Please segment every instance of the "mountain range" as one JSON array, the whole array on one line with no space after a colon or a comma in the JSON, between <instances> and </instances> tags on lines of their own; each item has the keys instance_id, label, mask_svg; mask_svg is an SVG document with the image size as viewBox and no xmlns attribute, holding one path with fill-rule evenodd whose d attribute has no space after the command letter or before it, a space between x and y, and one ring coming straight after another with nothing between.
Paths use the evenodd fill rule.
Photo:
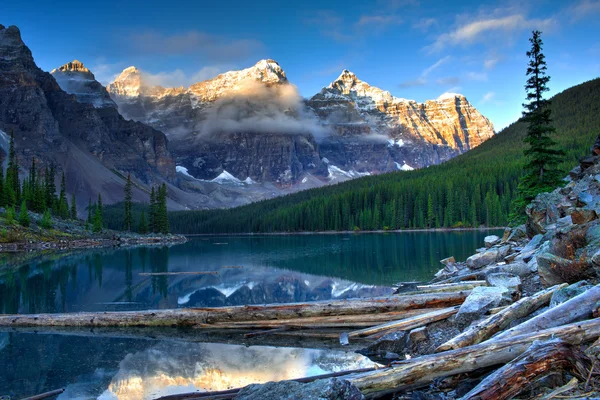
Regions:
<instances>
[{"instance_id":1,"label":"mountain range","mask_svg":"<svg viewBox=\"0 0 600 400\"><path fill-rule=\"evenodd\" d=\"M189 87L167 88L155 85L136 67L127 68L105 88L82 63L75 60L46 73L37 67L17 28L0 26L0 131L5 143L7 132L14 132L19 156L25 166L33 156L43 163L55 162L68 173L67 190L76 194L83 206L100 191L108 203L120 201L125 176L131 172L136 188L134 200L145 200L150 184L168 183L171 209L198 209L233 206L363 176L399 170L410 170L444 162L477 146L494 135L493 125L460 94L444 94L437 99L421 103L396 97L361 80L348 70L309 99L303 99L275 60L261 60L250 68L228 72Z\"/></svg>"}]
</instances>

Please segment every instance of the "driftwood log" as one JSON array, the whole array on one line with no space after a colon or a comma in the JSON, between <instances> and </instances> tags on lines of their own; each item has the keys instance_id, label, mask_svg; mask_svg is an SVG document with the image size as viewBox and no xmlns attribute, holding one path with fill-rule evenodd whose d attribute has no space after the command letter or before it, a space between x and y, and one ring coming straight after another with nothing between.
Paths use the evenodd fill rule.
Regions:
<instances>
[{"instance_id":1,"label":"driftwood log","mask_svg":"<svg viewBox=\"0 0 600 400\"><path fill-rule=\"evenodd\" d=\"M434 379L454 375L509 362L524 352L535 340L547 340L551 338L560 338L571 344L578 344L596 339L600 336L600 319L586 321L529 333L501 340L494 340L463 348L419 357L395 363L393 367L349 377L349 380L359 388L363 394L373 397L387 393L430 384Z\"/></svg>"},{"instance_id":2,"label":"driftwood log","mask_svg":"<svg viewBox=\"0 0 600 400\"><path fill-rule=\"evenodd\" d=\"M404 319L354 331L348 333L347 338L359 337L363 337L386 331L395 330L393 331L414 329L428 324L437 321L445 319L457 313L459 308L460 307L457 306L434 311Z\"/></svg>"},{"instance_id":3,"label":"driftwood log","mask_svg":"<svg viewBox=\"0 0 600 400\"><path fill-rule=\"evenodd\" d=\"M66 389L62 388L60 389L59 389L43 393L25 398L21 399L24 400L41 400L57 396L63 393Z\"/></svg>"},{"instance_id":4,"label":"driftwood log","mask_svg":"<svg viewBox=\"0 0 600 400\"><path fill-rule=\"evenodd\" d=\"M568 372L582 379L587 375L591 364L589 358L577 347L560 340L550 340L542 343L535 343L525 352L487 377L461 399L464 400L500 400L511 399L532 384L537 378L542 377L551 372Z\"/></svg>"},{"instance_id":5,"label":"driftwood log","mask_svg":"<svg viewBox=\"0 0 600 400\"><path fill-rule=\"evenodd\" d=\"M542 307L548 305L553 294L557 290L568 285L566 283L561 285L557 285L528 297L523 298L484 320L470 327L457 336L439 346L435 351L438 352L464 347L483 342L497 333L507 328L514 321L523 318Z\"/></svg>"},{"instance_id":6,"label":"driftwood log","mask_svg":"<svg viewBox=\"0 0 600 400\"><path fill-rule=\"evenodd\" d=\"M273 319L286 319L308 317L342 315L354 315L429 308L447 307L461 304L468 295L469 291L462 292L425 294L407 296L377 297L379 298L338 300L300 303L203 308L113 312L90 312L55 314L31 314L0 316L0 326L128 326L191 326L206 324Z\"/></svg>"},{"instance_id":7,"label":"driftwood log","mask_svg":"<svg viewBox=\"0 0 600 400\"><path fill-rule=\"evenodd\" d=\"M348 315L324 316L300 318L247 321L206 324L198 324L196 328L237 329L263 329L278 328L282 326L298 329L313 329L336 328L363 327L368 327L385 322L393 321L402 318L407 318L435 311L442 310L442 308L427 308L402 311L396 311L384 313L375 313L363 315Z\"/></svg>"},{"instance_id":8,"label":"driftwood log","mask_svg":"<svg viewBox=\"0 0 600 400\"><path fill-rule=\"evenodd\" d=\"M583 293L540 314L498 335L490 340L502 339L523 334L529 332L533 332L541 329L545 329L566 324L573 322L591 318L594 307L600 300L600 284Z\"/></svg>"},{"instance_id":9,"label":"driftwood log","mask_svg":"<svg viewBox=\"0 0 600 400\"><path fill-rule=\"evenodd\" d=\"M466 290L471 290L476 287L481 286L488 286L487 281L483 280L475 280L473 281L468 281L453 283L440 284L418 285L416 286L417 290L424 293L426 292L430 293L435 292L448 292Z\"/></svg>"}]
</instances>

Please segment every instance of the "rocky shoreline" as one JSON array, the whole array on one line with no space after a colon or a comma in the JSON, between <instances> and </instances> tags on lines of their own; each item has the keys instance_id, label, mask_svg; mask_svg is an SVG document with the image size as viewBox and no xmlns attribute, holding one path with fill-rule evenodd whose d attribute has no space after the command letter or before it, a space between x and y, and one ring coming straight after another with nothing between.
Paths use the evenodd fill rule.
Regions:
<instances>
[{"instance_id":1,"label":"rocky shoreline","mask_svg":"<svg viewBox=\"0 0 600 400\"><path fill-rule=\"evenodd\" d=\"M0 253L32 251L62 250L83 249L89 249L111 247L118 247L148 245L167 245L185 243L188 239L183 235L167 234L169 235L142 235L120 236L114 235L110 238L100 237L81 238L69 240L62 239L55 241L33 241L10 243L0 243Z\"/></svg>"}]
</instances>

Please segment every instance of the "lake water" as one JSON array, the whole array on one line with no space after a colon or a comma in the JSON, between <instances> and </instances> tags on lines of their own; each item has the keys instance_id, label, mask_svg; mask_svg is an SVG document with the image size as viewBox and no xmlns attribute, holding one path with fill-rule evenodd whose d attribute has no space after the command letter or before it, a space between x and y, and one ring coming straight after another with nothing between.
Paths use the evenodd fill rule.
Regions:
<instances>
[{"instance_id":1,"label":"lake water","mask_svg":"<svg viewBox=\"0 0 600 400\"><path fill-rule=\"evenodd\" d=\"M390 285L402 281L428 281L441 266L439 260L451 255L462 261L484 243L483 239L491 231L454 231L450 232L412 232L377 234L194 237L187 243L170 247L157 247L82 251L29 258L27 254L4 256L5 267L0 266L0 313L11 314L21 313L129 310L194 306L217 306L287 302L384 295L390 293ZM146 275L159 272L211 272L207 275Z\"/></svg>"},{"instance_id":2,"label":"lake water","mask_svg":"<svg viewBox=\"0 0 600 400\"><path fill-rule=\"evenodd\" d=\"M195 237L187 243L170 247L155 247L78 251L67 253L2 255L0 261L0 313L10 314L23 313L91 311L256 304L384 295L391 293L390 285L400 281L428 281L440 267L439 260L452 255L462 261L483 243L484 237L494 231L463 231L459 232L412 232L381 234ZM194 391L220 390L273 380L278 380L373 366L372 362L356 353L331 345L299 338L276 347L253 344L273 343L275 335L250 340L214 337L196 330L184 334L177 330L167 328L158 333L87 329L61 331L0 329L0 394L19 398L61 388L67 389L58 399L110 399L147 400L170 394ZM207 275L144 275L149 273L186 272L211 272Z\"/></svg>"}]
</instances>

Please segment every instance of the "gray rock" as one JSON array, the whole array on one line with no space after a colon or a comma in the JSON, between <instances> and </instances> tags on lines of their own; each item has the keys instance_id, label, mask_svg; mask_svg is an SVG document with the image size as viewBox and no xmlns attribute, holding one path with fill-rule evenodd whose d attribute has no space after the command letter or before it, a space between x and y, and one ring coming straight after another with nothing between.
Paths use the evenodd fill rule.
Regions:
<instances>
[{"instance_id":1,"label":"gray rock","mask_svg":"<svg viewBox=\"0 0 600 400\"><path fill-rule=\"evenodd\" d=\"M314 381L309 383L301 383L292 381L270 382L263 384L253 384L245 387L236 395L235 399L240 400L297 400L301 399L308 400L360 400L365 398L358 388L346 380L334 378Z\"/></svg>"},{"instance_id":2,"label":"gray rock","mask_svg":"<svg viewBox=\"0 0 600 400\"><path fill-rule=\"evenodd\" d=\"M440 260L440 263L444 265L444 266L448 266L450 264L455 264L456 262L456 261L454 257L455 256L451 256L444 259Z\"/></svg>"},{"instance_id":3,"label":"gray rock","mask_svg":"<svg viewBox=\"0 0 600 400\"><path fill-rule=\"evenodd\" d=\"M556 223L556 227L560 229L561 228L563 228L573 224L573 222L570 214L566 216L558 219Z\"/></svg>"},{"instance_id":4,"label":"gray rock","mask_svg":"<svg viewBox=\"0 0 600 400\"><path fill-rule=\"evenodd\" d=\"M592 195L586 192L580 192L578 196L577 195L577 200L578 204L582 206L590 204L594 201L594 199Z\"/></svg>"},{"instance_id":5,"label":"gray rock","mask_svg":"<svg viewBox=\"0 0 600 400\"><path fill-rule=\"evenodd\" d=\"M511 241L516 242L527 237L526 230L526 226L524 225L519 225L511 230L510 234L508 236L507 241Z\"/></svg>"},{"instance_id":6,"label":"gray rock","mask_svg":"<svg viewBox=\"0 0 600 400\"><path fill-rule=\"evenodd\" d=\"M503 272L497 273L491 273L486 276L486 280L490 286L496 287L505 288L512 292L516 291L520 291L521 279L517 276L509 273Z\"/></svg>"},{"instance_id":7,"label":"gray rock","mask_svg":"<svg viewBox=\"0 0 600 400\"><path fill-rule=\"evenodd\" d=\"M600 249L599 249L592 255L591 259L592 263L596 266L600 266Z\"/></svg>"},{"instance_id":8,"label":"gray rock","mask_svg":"<svg viewBox=\"0 0 600 400\"><path fill-rule=\"evenodd\" d=\"M491 236L486 236L484 239L484 243L486 248L489 248L499 243L501 239L498 236L494 235L489 235Z\"/></svg>"},{"instance_id":9,"label":"gray rock","mask_svg":"<svg viewBox=\"0 0 600 400\"><path fill-rule=\"evenodd\" d=\"M500 255L498 250L488 250L488 251L477 253L467 258L466 262L467 266L473 269L478 269L491 264L495 262L501 260Z\"/></svg>"},{"instance_id":10,"label":"gray rock","mask_svg":"<svg viewBox=\"0 0 600 400\"><path fill-rule=\"evenodd\" d=\"M568 300L579 295L592 288L593 286L588 284L586 281L581 281L556 291L553 294L550 301L550 307L554 307L559 304L563 303Z\"/></svg>"},{"instance_id":11,"label":"gray rock","mask_svg":"<svg viewBox=\"0 0 600 400\"><path fill-rule=\"evenodd\" d=\"M597 213L593 210L582 208L577 208L573 210L570 216L572 220L573 224L577 224L579 225L587 223L594 220L598 218Z\"/></svg>"},{"instance_id":12,"label":"gray rock","mask_svg":"<svg viewBox=\"0 0 600 400\"><path fill-rule=\"evenodd\" d=\"M501 272L516 275L522 277L532 274L531 268L528 264L522 261L515 261L508 264L503 265L499 267L500 271Z\"/></svg>"},{"instance_id":13,"label":"gray rock","mask_svg":"<svg viewBox=\"0 0 600 400\"><path fill-rule=\"evenodd\" d=\"M561 217L558 205L562 203L564 199L564 196L557 192L553 192L549 193L540 193L526 208L526 212L528 219L526 225L526 230L529 237L531 237L537 234L542 234L546 232L546 226L555 223Z\"/></svg>"},{"instance_id":14,"label":"gray rock","mask_svg":"<svg viewBox=\"0 0 600 400\"><path fill-rule=\"evenodd\" d=\"M543 253L536 256L538 271L542 284L547 287L565 282L563 278L558 274L560 270L571 268L573 261L565 259L549 253Z\"/></svg>"},{"instance_id":15,"label":"gray rock","mask_svg":"<svg viewBox=\"0 0 600 400\"><path fill-rule=\"evenodd\" d=\"M509 290L501 287L476 287L471 292L459 309L459 310L455 317L456 323L462 326L466 326L475 320L481 318L489 309L507 304L509 304L512 300Z\"/></svg>"},{"instance_id":16,"label":"gray rock","mask_svg":"<svg viewBox=\"0 0 600 400\"><path fill-rule=\"evenodd\" d=\"M372 343L371 343L366 347L357 351L358 353L368 357L384 357L385 354L389 352L400 354L405 353L407 338L407 333L403 330L398 332L393 332L385 335L379 339Z\"/></svg>"},{"instance_id":17,"label":"gray rock","mask_svg":"<svg viewBox=\"0 0 600 400\"><path fill-rule=\"evenodd\" d=\"M423 327L417 328L410 331L408 335L408 340L412 343L418 343L424 341L428 338L428 333L427 328L428 327L424 326Z\"/></svg>"}]
</instances>

